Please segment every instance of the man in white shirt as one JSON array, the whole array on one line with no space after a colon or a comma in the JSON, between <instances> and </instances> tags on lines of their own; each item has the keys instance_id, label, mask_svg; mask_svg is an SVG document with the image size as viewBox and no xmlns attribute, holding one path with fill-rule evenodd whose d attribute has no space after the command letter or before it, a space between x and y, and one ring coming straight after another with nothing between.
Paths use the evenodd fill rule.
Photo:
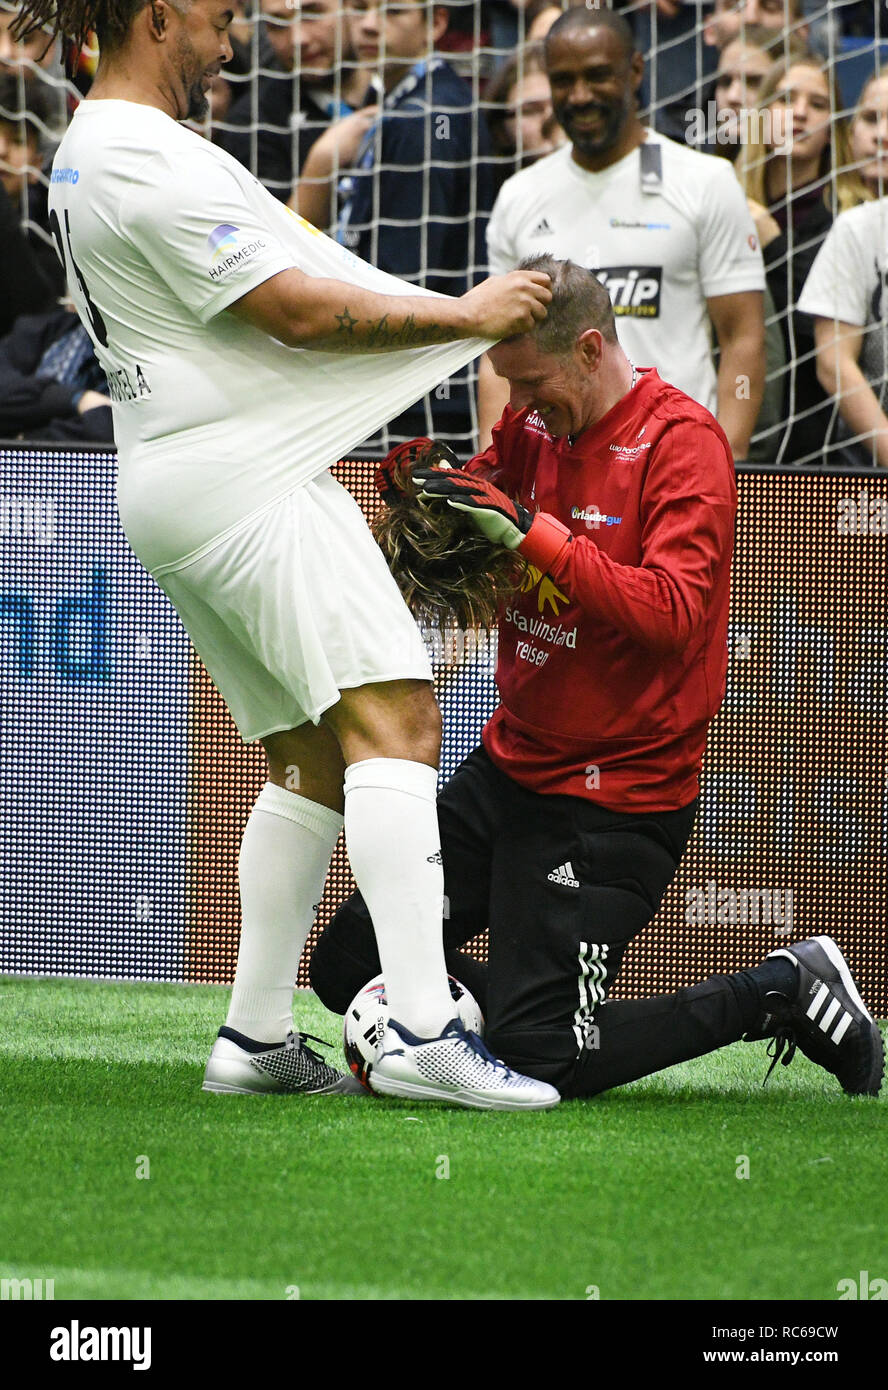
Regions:
<instances>
[{"instance_id":1,"label":"man in white shirt","mask_svg":"<svg viewBox=\"0 0 888 1390\"><path fill-rule=\"evenodd\" d=\"M544 44L555 115L572 142L505 181L488 226L489 265L495 273L515 267L527 256L547 253L585 265L607 286L614 306L621 345L636 365L650 366L717 415L737 459L745 459L761 399L764 377L763 262L743 193L727 163L672 142L643 126L636 112L636 96L645 69L626 20L611 11L576 7L557 19ZM485 360L481 374L482 448L507 399L506 389ZM712 328L721 354L717 374L712 359Z\"/></svg>"},{"instance_id":2,"label":"man in white shirt","mask_svg":"<svg viewBox=\"0 0 888 1390\"><path fill-rule=\"evenodd\" d=\"M326 471L342 452L497 338L524 330L546 314L548 277L526 273L480 285L458 301L415 291L365 265L289 212L233 159L178 123L203 117L210 82L230 57L228 0L27 1L24 17L77 43L96 26L102 55L97 79L60 146L52 173L51 221L76 306L109 381L120 460L118 498L121 520L135 552L171 598L246 741L263 741L270 776L247 823L239 863L243 919L237 971L227 1022L213 1048L203 1085L214 1092L337 1092L358 1087L332 1069L293 1031L292 994L298 963L343 819L353 871L372 908L392 1015L373 1087L389 1093L495 1108L544 1108L559 1100L554 1089L507 1071L454 1018L442 947L443 880L435 804L440 723L425 648L354 502Z\"/></svg>"}]
</instances>

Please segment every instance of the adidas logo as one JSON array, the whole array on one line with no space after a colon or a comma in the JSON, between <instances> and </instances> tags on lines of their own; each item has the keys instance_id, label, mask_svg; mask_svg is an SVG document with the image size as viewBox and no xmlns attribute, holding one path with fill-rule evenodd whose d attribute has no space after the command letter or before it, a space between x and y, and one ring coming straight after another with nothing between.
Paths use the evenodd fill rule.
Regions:
<instances>
[{"instance_id":1,"label":"adidas logo","mask_svg":"<svg viewBox=\"0 0 888 1390\"><path fill-rule=\"evenodd\" d=\"M567 861L566 863L552 871L547 876L549 881L565 886L576 888L580 886L579 881L574 877L574 873L571 862Z\"/></svg>"},{"instance_id":2,"label":"adidas logo","mask_svg":"<svg viewBox=\"0 0 888 1390\"><path fill-rule=\"evenodd\" d=\"M534 228L530 234L532 236L552 235L552 229L545 215Z\"/></svg>"},{"instance_id":3,"label":"adidas logo","mask_svg":"<svg viewBox=\"0 0 888 1390\"><path fill-rule=\"evenodd\" d=\"M838 1045L841 1041L853 1020L851 1015L842 1005L840 999L833 995L824 983L820 983L806 1012L806 1017L816 1024L830 1039L833 1044ZM821 1010L826 1003L827 1006L821 1014Z\"/></svg>"}]
</instances>

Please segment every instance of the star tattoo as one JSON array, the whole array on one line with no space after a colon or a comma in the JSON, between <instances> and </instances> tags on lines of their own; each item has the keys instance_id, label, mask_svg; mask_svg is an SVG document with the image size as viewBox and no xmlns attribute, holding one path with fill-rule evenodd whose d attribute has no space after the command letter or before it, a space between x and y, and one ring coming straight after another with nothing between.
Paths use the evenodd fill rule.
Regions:
<instances>
[{"instance_id":1,"label":"star tattoo","mask_svg":"<svg viewBox=\"0 0 888 1390\"><path fill-rule=\"evenodd\" d=\"M333 315L340 326L339 331L350 337L353 336L354 329L359 320L351 316L347 306L345 306L342 314Z\"/></svg>"}]
</instances>

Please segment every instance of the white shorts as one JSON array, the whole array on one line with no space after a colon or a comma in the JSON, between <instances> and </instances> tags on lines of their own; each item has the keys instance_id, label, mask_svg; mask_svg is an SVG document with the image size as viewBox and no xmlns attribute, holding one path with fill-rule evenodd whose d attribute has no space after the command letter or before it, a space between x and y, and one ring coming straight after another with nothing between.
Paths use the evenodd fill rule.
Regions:
<instances>
[{"instance_id":1,"label":"white shorts","mask_svg":"<svg viewBox=\"0 0 888 1390\"><path fill-rule=\"evenodd\" d=\"M230 710L243 741L250 743L271 733L319 721L324 711L336 703L341 690L394 679L433 679L425 645L356 501L329 473L323 473L282 498L234 532L173 567L161 567L153 576L176 608L196 650Z\"/></svg>"}]
</instances>

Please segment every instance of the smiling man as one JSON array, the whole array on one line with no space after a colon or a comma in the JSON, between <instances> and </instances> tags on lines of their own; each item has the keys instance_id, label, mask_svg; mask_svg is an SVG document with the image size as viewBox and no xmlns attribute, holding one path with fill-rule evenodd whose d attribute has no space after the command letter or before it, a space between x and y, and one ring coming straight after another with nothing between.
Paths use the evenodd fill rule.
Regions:
<instances>
[{"instance_id":1,"label":"smiling man","mask_svg":"<svg viewBox=\"0 0 888 1390\"><path fill-rule=\"evenodd\" d=\"M726 678L729 580L736 493L728 439L709 412L649 369L633 367L617 342L613 310L597 277L578 265L543 256L524 264L551 277L553 297L546 323L495 347L489 356L511 395L490 447L464 470L413 468L425 507L458 507L491 542L519 552L532 568L500 618L496 677L501 703L483 729L481 746L469 755L439 795L450 970L470 987L486 1013L488 1042L511 1064L556 1086L565 1098L587 1097L738 1040L774 1038L778 1054L791 1040L852 1092L878 1092L882 1071L881 1040L834 942L822 937L774 951L756 967L650 999L609 1002L625 951L654 915L681 859L696 816L700 767L710 721L722 702ZM312 983L327 1006L343 1012L358 988L378 971L367 906L358 895L340 909L311 958ZM488 928L488 968L455 949Z\"/></svg>"},{"instance_id":2,"label":"smiling man","mask_svg":"<svg viewBox=\"0 0 888 1390\"><path fill-rule=\"evenodd\" d=\"M31 0L30 14L75 42L94 24L102 52L96 82L77 110L55 158L50 215L74 301L108 379L119 455L117 506L132 549L174 604L246 743L263 742L270 772L246 826L238 863L242 921L237 970L227 1019L208 1059L204 1088L215 1092L339 1092L355 1089L294 1032L293 991L299 960L343 822L353 872L374 903L392 1018L404 1028L392 1077L377 1068L376 1083L407 1094L499 1109L557 1104L557 1092L506 1072L455 1019L443 961L440 851L435 806L440 729L427 652L357 505L328 470L360 440L495 338L530 327L550 297L546 277L527 272L479 285L460 300L415 291L358 260L291 214L232 158L180 124L203 117L211 80L231 55L227 0L61 0Z\"/></svg>"}]
</instances>

